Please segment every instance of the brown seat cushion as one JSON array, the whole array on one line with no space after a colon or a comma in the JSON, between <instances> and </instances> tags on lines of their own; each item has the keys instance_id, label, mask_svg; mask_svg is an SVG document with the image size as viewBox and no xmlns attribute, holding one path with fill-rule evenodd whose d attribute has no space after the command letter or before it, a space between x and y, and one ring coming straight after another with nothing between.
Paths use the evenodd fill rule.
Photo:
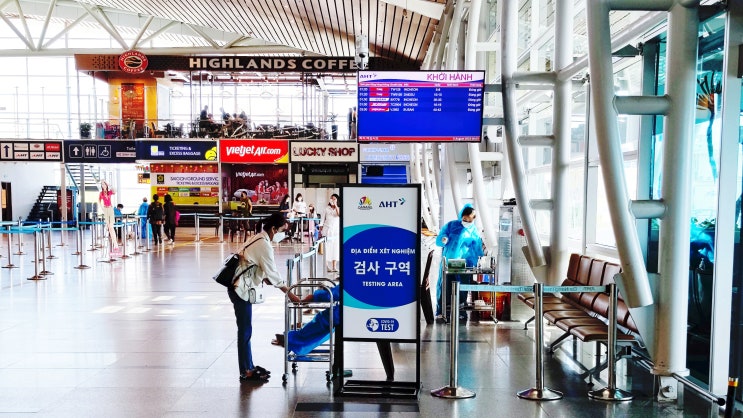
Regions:
<instances>
[{"instance_id":1,"label":"brown seat cushion","mask_svg":"<svg viewBox=\"0 0 743 418\"><path fill-rule=\"evenodd\" d=\"M593 341L604 341L608 340L608 331L606 325L600 326L577 326L571 329L569 332L581 340L586 342ZM635 341L634 336L620 332L617 332L617 341Z\"/></svg>"}]
</instances>

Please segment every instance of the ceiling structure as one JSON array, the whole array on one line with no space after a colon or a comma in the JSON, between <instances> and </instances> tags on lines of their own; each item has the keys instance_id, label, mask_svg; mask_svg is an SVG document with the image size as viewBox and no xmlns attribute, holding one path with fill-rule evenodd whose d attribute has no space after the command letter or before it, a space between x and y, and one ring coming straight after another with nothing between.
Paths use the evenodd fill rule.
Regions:
<instances>
[{"instance_id":1,"label":"ceiling structure","mask_svg":"<svg viewBox=\"0 0 743 418\"><path fill-rule=\"evenodd\" d=\"M368 36L369 59L381 68L419 69L432 41L436 26L444 11L445 0L5 0L0 2L0 31L6 34L0 56L70 56L76 54L117 54L134 49L149 55L217 55L354 56L357 37L362 34ZM332 92L338 83L338 90L347 92L349 81L342 76L322 78L324 88ZM184 81L196 75L173 74L171 79Z\"/></svg>"},{"instance_id":2,"label":"ceiling structure","mask_svg":"<svg viewBox=\"0 0 743 418\"><path fill-rule=\"evenodd\" d=\"M0 17L22 42L23 48L3 51L2 55L46 55L82 52L89 53L105 50L108 54L133 49L147 53L260 54L274 53L331 56L354 56L357 35L368 35L370 56L411 68L419 68L433 37L435 27L444 10L444 0L173 0L0 0ZM71 47L60 42L76 26L102 29L112 37L111 48ZM52 33L48 28L54 25L63 26L65 30Z\"/></svg>"}]
</instances>

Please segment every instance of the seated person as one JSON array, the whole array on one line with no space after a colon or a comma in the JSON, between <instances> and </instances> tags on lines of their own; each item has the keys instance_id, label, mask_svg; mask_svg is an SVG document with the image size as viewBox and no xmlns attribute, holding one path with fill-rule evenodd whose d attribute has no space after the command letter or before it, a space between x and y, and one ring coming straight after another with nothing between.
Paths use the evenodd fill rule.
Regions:
<instances>
[{"instance_id":1,"label":"seated person","mask_svg":"<svg viewBox=\"0 0 743 418\"><path fill-rule=\"evenodd\" d=\"M115 223L118 224L122 222L123 220L123 215L121 211L123 209L124 205L120 203L114 208L114 213ZM116 231L117 238L120 242L122 238L121 233L122 235L122 227L117 227Z\"/></svg>"},{"instance_id":2,"label":"seated person","mask_svg":"<svg viewBox=\"0 0 743 418\"><path fill-rule=\"evenodd\" d=\"M330 336L330 314L331 308L327 308L315 315L311 321L304 324L301 329L288 331L288 351L298 355L305 355L311 352L318 346L328 340ZM330 300L328 289L320 288L302 299L303 302L329 302ZM339 304L334 304L332 308L333 318L333 327L337 326L340 321L339 308ZM334 302L340 301L339 290L339 286L330 288ZM284 346L284 334L276 334L276 338L271 344Z\"/></svg>"}]
</instances>

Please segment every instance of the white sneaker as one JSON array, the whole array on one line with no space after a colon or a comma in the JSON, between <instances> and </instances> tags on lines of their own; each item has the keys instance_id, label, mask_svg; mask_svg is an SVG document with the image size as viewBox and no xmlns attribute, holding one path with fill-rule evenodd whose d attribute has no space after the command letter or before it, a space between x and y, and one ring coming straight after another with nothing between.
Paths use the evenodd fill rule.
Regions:
<instances>
[{"instance_id":1,"label":"white sneaker","mask_svg":"<svg viewBox=\"0 0 743 418\"><path fill-rule=\"evenodd\" d=\"M169 243L173 244L175 242L173 241L175 240L171 239L170 238Z\"/></svg>"}]
</instances>

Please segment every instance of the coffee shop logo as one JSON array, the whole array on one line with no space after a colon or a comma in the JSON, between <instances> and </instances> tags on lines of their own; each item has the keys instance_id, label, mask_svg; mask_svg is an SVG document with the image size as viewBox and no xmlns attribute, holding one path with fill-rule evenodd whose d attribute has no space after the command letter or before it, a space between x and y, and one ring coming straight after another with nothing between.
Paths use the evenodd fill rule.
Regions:
<instances>
[{"instance_id":1,"label":"coffee shop logo","mask_svg":"<svg viewBox=\"0 0 743 418\"><path fill-rule=\"evenodd\" d=\"M146 69L148 65L148 60L146 56L142 53L135 50L127 51L120 55L119 60L119 66L121 70L128 73L135 74L143 73Z\"/></svg>"}]
</instances>

